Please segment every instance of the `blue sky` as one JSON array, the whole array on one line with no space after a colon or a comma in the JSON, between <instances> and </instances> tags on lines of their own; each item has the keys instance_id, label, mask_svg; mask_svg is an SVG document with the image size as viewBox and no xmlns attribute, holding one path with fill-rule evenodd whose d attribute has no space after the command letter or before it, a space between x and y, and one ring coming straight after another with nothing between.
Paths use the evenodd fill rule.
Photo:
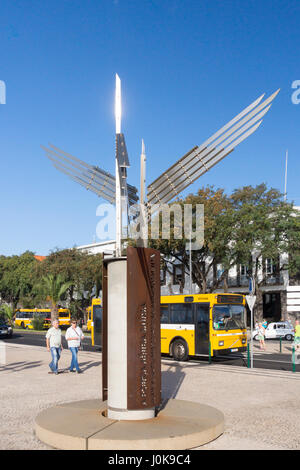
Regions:
<instances>
[{"instance_id":1,"label":"blue sky","mask_svg":"<svg viewBox=\"0 0 300 470\"><path fill-rule=\"evenodd\" d=\"M292 83L300 78L300 2L296 0L225 0L43 0L2 0L0 7L0 79L6 82L6 105L0 104L1 210L0 254L21 254L26 248L44 256L55 247L64 248L92 242L96 234L96 209L101 200L54 169L39 146L50 142L88 162L114 173L114 76L117 71L122 81L123 105L122 130L125 134L131 165L128 179L131 184L139 186L139 159L142 137L145 141L147 157L147 180L148 184L191 148L201 143L262 93L270 94L280 87L281 91L258 131L243 143L228 157L192 185L189 192L207 184L223 187L229 192L240 186L264 183L284 191L285 150L289 151L288 198L300 206L300 105L292 104Z\"/></svg>"}]
</instances>

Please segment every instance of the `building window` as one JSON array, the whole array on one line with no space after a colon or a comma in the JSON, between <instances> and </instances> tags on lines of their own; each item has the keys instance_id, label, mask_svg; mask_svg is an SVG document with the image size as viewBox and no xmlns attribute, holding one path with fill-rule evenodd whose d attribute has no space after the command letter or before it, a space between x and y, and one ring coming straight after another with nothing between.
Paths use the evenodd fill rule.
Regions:
<instances>
[{"instance_id":1,"label":"building window","mask_svg":"<svg viewBox=\"0 0 300 470\"><path fill-rule=\"evenodd\" d=\"M184 280L184 273L183 264L173 265L173 284L175 285L182 284Z\"/></svg>"},{"instance_id":2,"label":"building window","mask_svg":"<svg viewBox=\"0 0 300 470\"><path fill-rule=\"evenodd\" d=\"M222 264L218 264L217 267L216 273L217 281L218 279L219 281L222 276L224 272L224 268L223 268Z\"/></svg>"},{"instance_id":3,"label":"building window","mask_svg":"<svg viewBox=\"0 0 300 470\"><path fill-rule=\"evenodd\" d=\"M265 262L265 266L266 274L269 275L274 275L276 272L276 265L272 259L270 258L266 258Z\"/></svg>"},{"instance_id":4,"label":"building window","mask_svg":"<svg viewBox=\"0 0 300 470\"><path fill-rule=\"evenodd\" d=\"M247 277L248 273L248 269L246 265L240 265L240 274L241 278L243 278Z\"/></svg>"},{"instance_id":5,"label":"building window","mask_svg":"<svg viewBox=\"0 0 300 470\"><path fill-rule=\"evenodd\" d=\"M160 285L163 286L166 284L166 269L161 269L160 272Z\"/></svg>"}]
</instances>

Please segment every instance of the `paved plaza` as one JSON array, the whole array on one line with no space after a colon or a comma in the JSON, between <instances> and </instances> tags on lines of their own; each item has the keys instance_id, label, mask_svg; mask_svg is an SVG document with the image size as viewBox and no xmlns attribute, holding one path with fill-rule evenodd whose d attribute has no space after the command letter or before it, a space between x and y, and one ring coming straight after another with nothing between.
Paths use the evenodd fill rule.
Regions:
<instances>
[{"instance_id":1,"label":"paved plaza","mask_svg":"<svg viewBox=\"0 0 300 470\"><path fill-rule=\"evenodd\" d=\"M162 390L163 398L174 398L202 403L218 408L225 414L225 433L219 438L199 449L300 449L300 427L299 416L300 400L299 396L300 374L290 372L258 369L252 370L219 364L198 363L193 361L178 364L172 360L162 359ZM62 372L57 376L48 373L50 356L46 348L6 343L6 365L0 365L0 398L1 402L0 415L0 449L50 449L34 436L34 421L39 412L54 405L74 401L99 398L101 393L101 353L85 351L79 353L80 364L84 373L79 375L66 372L71 356L69 350L64 350L59 366Z\"/></svg>"}]
</instances>

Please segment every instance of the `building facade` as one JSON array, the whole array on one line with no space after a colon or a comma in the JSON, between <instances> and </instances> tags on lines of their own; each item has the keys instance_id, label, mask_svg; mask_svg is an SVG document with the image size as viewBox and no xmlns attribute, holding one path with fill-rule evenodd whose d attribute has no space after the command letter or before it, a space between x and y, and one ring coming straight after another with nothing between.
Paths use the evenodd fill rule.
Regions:
<instances>
[{"instance_id":1,"label":"building facade","mask_svg":"<svg viewBox=\"0 0 300 470\"><path fill-rule=\"evenodd\" d=\"M283 255L276 261L268 258L260 261L260 267L258 271L258 282L261 283L260 288L260 296L258 296L254 311L255 319L265 319L269 322L274 321L286 320L293 321L297 318L300 318L300 278L290 278L288 271L282 268L286 263L287 259L287 255ZM199 287L195 284L190 285L190 274L178 260L170 258L166 263L166 268L161 271L161 295L180 294L195 294L200 292ZM226 278L226 288L229 293L240 293L246 295L249 293L249 278L247 274L247 266L243 265L238 265L230 269ZM103 253L107 255L113 255L115 248L115 240L109 240L109 241L94 243L77 247L78 250L87 252L91 254ZM207 279L207 290L215 292L225 292L224 283L221 283L216 289L212 289L217 276L222 276L223 272L221 265L217 265L208 272ZM253 259L255 259L255 253L253 253ZM208 258L207 263L211 262Z\"/></svg>"}]
</instances>

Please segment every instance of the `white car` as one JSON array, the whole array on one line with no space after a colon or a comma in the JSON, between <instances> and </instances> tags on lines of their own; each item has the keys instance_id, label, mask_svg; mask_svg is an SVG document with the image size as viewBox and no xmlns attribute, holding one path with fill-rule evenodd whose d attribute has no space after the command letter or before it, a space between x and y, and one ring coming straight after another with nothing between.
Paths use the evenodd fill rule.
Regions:
<instances>
[{"instance_id":1,"label":"white car","mask_svg":"<svg viewBox=\"0 0 300 470\"><path fill-rule=\"evenodd\" d=\"M294 338L294 329L292 325L288 322L274 322L269 324L265 330L265 339L272 339L283 338L289 341L293 340ZM258 332L258 330L254 330L252 335L254 340L257 340Z\"/></svg>"}]
</instances>

